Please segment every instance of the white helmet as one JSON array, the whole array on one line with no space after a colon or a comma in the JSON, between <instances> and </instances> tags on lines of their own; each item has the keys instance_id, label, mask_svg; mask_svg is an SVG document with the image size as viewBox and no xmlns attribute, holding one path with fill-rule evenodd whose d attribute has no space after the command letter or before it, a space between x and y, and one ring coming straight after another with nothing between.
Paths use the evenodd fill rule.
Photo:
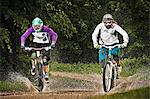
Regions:
<instances>
[{"instance_id":1,"label":"white helmet","mask_svg":"<svg viewBox=\"0 0 150 99\"><path fill-rule=\"evenodd\" d=\"M111 14L105 14L103 17L102 21L111 20L113 20L113 18Z\"/></svg>"}]
</instances>

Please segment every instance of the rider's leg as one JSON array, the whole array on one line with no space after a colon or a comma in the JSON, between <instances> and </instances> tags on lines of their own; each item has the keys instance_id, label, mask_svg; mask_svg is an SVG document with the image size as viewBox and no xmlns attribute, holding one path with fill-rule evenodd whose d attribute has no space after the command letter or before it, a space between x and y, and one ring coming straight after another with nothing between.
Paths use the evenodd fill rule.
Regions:
<instances>
[{"instance_id":1,"label":"rider's leg","mask_svg":"<svg viewBox=\"0 0 150 99\"><path fill-rule=\"evenodd\" d=\"M118 67L119 65L120 67L120 57L117 55L115 55L113 56L115 61L116 61Z\"/></svg>"},{"instance_id":2,"label":"rider's leg","mask_svg":"<svg viewBox=\"0 0 150 99\"><path fill-rule=\"evenodd\" d=\"M48 77L49 73L48 75L49 69L48 60L47 56L44 56L43 59L44 64L43 69L43 70L45 74L45 79L48 79L49 75Z\"/></svg>"},{"instance_id":3,"label":"rider's leg","mask_svg":"<svg viewBox=\"0 0 150 99\"><path fill-rule=\"evenodd\" d=\"M102 66L101 70L102 70L103 73L103 68L105 64L105 60L107 56L106 49L104 48L100 48L99 51L99 62Z\"/></svg>"},{"instance_id":4,"label":"rider's leg","mask_svg":"<svg viewBox=\"0 0 150 99\"><path fill-rule=\"evenodd\" d=\"M42 52L43 54L43 62L44 66L43 69L45 73L45 79L48 80L49 74L49 64L48 63L50 59L50 51L44 51Z\"/></svg>"},{"instance_id":5,"label":"rider's leg","mask_svg":"<svg viewBox=\"0 0 150 99\"><path fill-rule=\"evenodd\" d=\"M35 67L37 63L36 57L36 53L34 51L31 56L32 60L31 59L32 63L31 61L32 65L31 74L34 75L35 75Z\"/></svg>"},{"instance_id":6,"label":"rider's leg","mask_svg":"<svg viewBox=\"0 0 150 99\"><path fill-rule=\"evenodd\" d=\"M49 65L45 65L44 68L44 72L47 73L48 73L49 69Z\"/></svg>"},{"instance_id":7,"label":"rider's leg","mask_svg":"<svg viewBox=\"0 0 150 99\"><path fill-rule=\"evenodd\" d=\"M120 51L120 48L114 48L112 51L113 56L115 61L116 61L117 65L117 79L119 79L119 73L120 69L119 71L120 67L120 59L119 55Z\"/></svg>"},{"instance_id":8,"label":"rider's leg","mask_svg":"<svg viewBox=\"0 0 150 99\"><path fill-rule=\"evenodd\" d=\"M120 63L119 59L120 60L118 55L114 55L114 60L116 61L117 65L117 70L116 68L117 72L117 77L115 78L119 79L120 66L119 62Z\"/></svg>"},{"instance_id":9,"label":"rider's leg","mask_svg":"<svg viewBox=\"0 0 150 99\"><path fill-rule=\"evenodd\" d=\"M46 74L48 71L48 63L47 56L44 56L43 58L44 68L43 69Z\"/></svg>"},{"instance_id":10,"label":"rider's leg","mask_svg":"<svg viewBox=\"0 0 150 99\"><path fill-rule=\"evenodd\" d=\"M112 50L112 54L114 58L114 59L117 63L117 65L121 65L119 64L120 60L119 62L120 58L119 56L120 52L120 48L113 48Z\"/></svg>"},{"instance_id":11,"label":"rider's leg","mask_svg":"<svg viewBox=\"0 0 150 99\"><path fill-rule=\"evenodd\" d=\"M37 60L36 59L32 59L32 68L35 68L36 64L37 64Z\"/></svg>"}]
</instances>

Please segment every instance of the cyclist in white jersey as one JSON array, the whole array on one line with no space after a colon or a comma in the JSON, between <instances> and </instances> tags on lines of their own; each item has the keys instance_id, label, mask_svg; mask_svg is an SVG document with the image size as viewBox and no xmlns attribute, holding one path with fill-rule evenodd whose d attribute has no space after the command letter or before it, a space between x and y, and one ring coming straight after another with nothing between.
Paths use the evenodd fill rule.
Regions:
<instances>
[{"instance_id":1,"label":"cyclist in white jersey","mask_svg":"<svg viewBox=\"0 0 150 99\"><path fill-rule=\"evenodd\" d=\"M106 58L106 49L101 46L102 44L110 46L113 45L120 43L118 37L118 33L120 33L122 35L123 39L123 43L121 44L121 48L127 47L127 45L129 41L129 37L126 31L119 26L114 20L111 14L105 14L102 19L102 22L96 26L96 27L92 35L92 37L94 48L99 49L99 61L102 65L103 67L104 63L104 59ZM119 63L119 59L118 55L120 51L120 48L116 48L112 49L112 54L118 57L116 58L115 58L117 62L118 63Z\"/></svg>"}]
</instances>

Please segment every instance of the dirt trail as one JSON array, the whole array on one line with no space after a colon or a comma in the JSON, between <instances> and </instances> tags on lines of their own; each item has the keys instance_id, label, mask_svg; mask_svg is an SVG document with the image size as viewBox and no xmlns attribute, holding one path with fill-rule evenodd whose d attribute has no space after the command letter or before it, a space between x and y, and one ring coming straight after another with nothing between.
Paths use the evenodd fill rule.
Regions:
<instances>
[{"instance_id":1,"label":"dirt trail","mask_svg":"<svg viewBox=\"0 0 150 99\"><path fill-rule=\"evenodd\" d=\"M97 95L112 94L118 92L129 91L127 90L135 89L143 87L150 86L149 80L143 79L144 78L139 75L141 74L137 74L130 77L122 77L116 82L118 82L117 86L110 91L111 92L106 93L103 91L102 84L101 75L93 74L79 74L75 73L59 72L51 72L51 75L50 82L45 88L42 93L41 91L40 94L31 83L30 81L24 78L24 80L28 86L29 92L20 92L4 93L0 93L0 99L43 99L41 98L46 99L86 99L89 97Z\"/></svg>"},{"instance_id":2,"label":"dirt trail","mask_svg":"<svg viewBox=\"0 0 150 99\"><path fill-rule=\"evenodd\" d=\"M0 96L0 99L84 99L82 98L86 99L85 98L93 96L98 95L98 93L92 92L71 92L65 91L67 92L52 92L44 93L46 92L40 93L21 93L17 95L16 94L12 95L4 96Z\"/></svg>"},{"instance_id":3,"label":"dirt trail","mask_svg":"<svg viewBox=\"0 0 150 99\"><path fill-rule=\"evenodd\" d=\"M54 76L66 77L80 80L84 80L93 82L97 82L97 83L101 82L101 75L95 74L80 74L76 73L62 72L51 72L51 75Z\"/></svg>"}]
</instances>

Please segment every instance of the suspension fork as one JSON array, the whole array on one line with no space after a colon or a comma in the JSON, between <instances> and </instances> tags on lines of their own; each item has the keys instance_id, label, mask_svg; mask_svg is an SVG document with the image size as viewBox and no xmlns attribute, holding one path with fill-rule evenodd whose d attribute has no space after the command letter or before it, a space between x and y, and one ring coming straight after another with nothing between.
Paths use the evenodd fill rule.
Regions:
<instances>
[{"instance_id":1,"label":"suspension fork","mask_svg":"<svg viewBox=\"0 0 150 99\"><path fill-rule=\"evenodd\" d=\"M108 57L109 61L112 61L113 59L112 52L111 54L111 49L108 49Z\"/></svg>"},{"instance_id":2,"label":"suspension fork","mask_svg":"<svg viewBox=\"0 0 150 99\"><path fill-rule=\"evenodd\" d=\"M37 56L38 60L37 60L40 65L41 65L40 68L40 69L44 76L45 74L44 69L44 65L41 53L41 51L36 51Z\"/></svg>"}]
</instances>

